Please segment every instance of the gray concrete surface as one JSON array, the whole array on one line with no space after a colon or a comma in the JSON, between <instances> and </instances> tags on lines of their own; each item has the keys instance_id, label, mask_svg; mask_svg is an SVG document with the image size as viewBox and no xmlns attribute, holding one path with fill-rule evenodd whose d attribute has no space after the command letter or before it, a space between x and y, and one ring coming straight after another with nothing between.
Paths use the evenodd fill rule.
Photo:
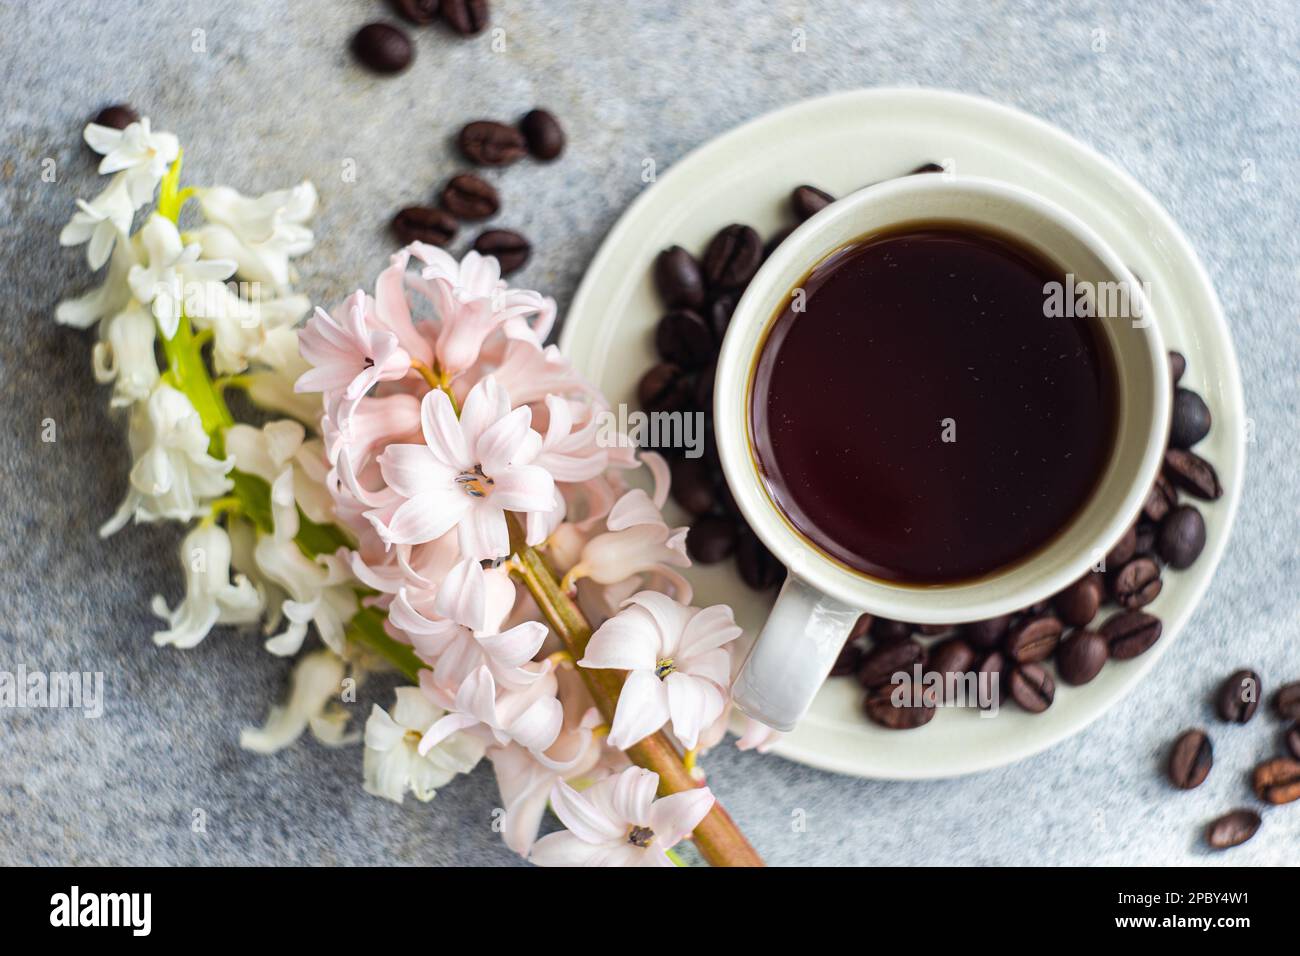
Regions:
<instances>
[{"instance_id":1,"label":"gray concrete surface","mask_svg":"<svg viewBox=\"0 0 1300 956\"><path fill-rule=\"evenodd\" d=\"M860 782L725 748L708 758L713 786L770 862L778 864L1049 864L1298 863L1300 807L1272 810L1258 839L1228 856L1211 858L1197 847L1202 824L1222 809L1248 802L1244 769L1275 746L1275 727L1264 720L1215 738L1219 769L1199 792L1175 795L1160 779L1164 746L1183 725L1209 719L1204 694L1230 667L1250 662L1271 679L1300 677L1297 419L1300 110L1300 22L1293 2L870 0L866 2L495 2L495 25L505 29L505 51L434 28L417 33L418 61L404 76L378 80L357 69L345 51L352 30L389 11L379 2L82 2L39 0L0 6L0 211L0 380L5 426L0 433L0 669L104 670L108 709L97 722L66 711L0 711L0 863L299 864L509 864L516 861L490 829L496 787L486 766L424 805L393 806L361 792L359 752L304 744L270 759L240 752L235 739L282 692L288 669L246 637L222 632L188 654L154 649L148 599L158 588L175 595L177 528L137 526L102 544L93 531L120 499L127 469L122 424L90 377L88 336L54 326L53 303L87 284L81 253L57 249L56 233L94 177L79 128L100 105L127 99L183 139L191 177L259 191L310 176L321 188L320 247L302 262L305 291L327 302L371 278L390 244L383 223L398 206L427 198L456 166L448 138L469 117L514 115L543 102L565 120L572 144L562 163L518 165L498 177L506 202L501 221L535 237L540 249L521 280L567 303L603 235L639 190L642 157L668 164L715 134L777 106L833 90L888 84L934 85L977 92L1034 112L1099 148L1149 187L1187 231L1216 281L1240 351L1249 411L1258 424L1240 518L1221 571L1187 632L1141 691L1070 742L1016 766L955 781L909 784ZM808 53L795 59L788 52L792 29L806 30ZM58 443L39 441L44 418L57 421ZM58 182L41 181L41 159L56 160ZM189 828L196 807L207 814L206 834ZM356 182L340 179L345 160L356 160ZM1106 52L1092 51L1093 30L1105 30ZM796 807L807 813L804 833L790 826ZM1254 163L1255 182L1242 182L1242 162Z\"/></svg>"}]
</instances>

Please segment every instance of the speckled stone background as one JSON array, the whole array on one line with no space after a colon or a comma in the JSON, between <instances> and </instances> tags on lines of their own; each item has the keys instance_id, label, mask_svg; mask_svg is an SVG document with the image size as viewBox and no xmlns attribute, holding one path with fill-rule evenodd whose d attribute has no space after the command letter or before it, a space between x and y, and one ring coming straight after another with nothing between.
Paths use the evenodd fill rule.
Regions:
<instances>
[{"instance_id":1,"label":"speckled stone background","mask_svg":"<svg viewBox=\"0 0 1300 956\"><path fill-rule=\"evenodd\" d=\"M523 163L498 175L506 207L499 220L534 237L541 248L520 280L568 302L602 237L640 189L641 158L654 155L662 168L717 133L773 108L829 91L884 84L930 85L972 91L1030 110L1099 148L1149 187L1187 231L1215 280L1239 348L1249 413L1257 424L1240 518L1221 570L1189 628L1142 689L1073 740L1018 765L954 781L908 784L855 781L723 747L707 758L713 787L772 864L1131 864L1300 862L1300 806L1273 810L1255 842L1217 858L1199 848L1201 826L1220 811L1250 801L1244 772L1277 744L1271 720L1214 735L1219 768L1198 792L1175 794L1160 776L1166 744L1182 726L1211 720L1204 698L1227 669L1248 662L1272 680L1300 677L1300 474L1296 459L1300 254L1299 20L1294 2L1140 0L733 2L496 1L506 50L494 52L490 34L464 41L437 27L418 31L416 64L399 78L377 79L356 68L345 50L352 31L389 10L373 0L318 2L30 2L0 6L0 89L5 90L0 161L0 387L5 409L0 441L0 669L103 670L107 712L97 721L66 711L0 710L0 863L249 864L515 864L490 825L498 797L487 765L425 804L390 805L360 790L360 752L305 743L269 759L240 752L236 735L283 693L288 670L249 636L219 632L191 653L154 649L149 596L178 593L175 526L134 526L104 544L94 534L125 490L124 427L89 374L90 336L53 325L54 302L89 285L81 253L57 248L56 233L96 177L79 129L101 105L126 99L183 139L190 181L223 180L253 193L311 177L322 193L318 249L301 262L305 291L327 302L370 280L391 244L383 224L398 206L426 200L457 166L448 139L469 118L516 115L541 102L563 117L572 141L561 163ZM794 29L806 30L807 53L789 53ZM45 418L57 422L57 443L39 440ZM190 832L194 809L207 813L206 833ZM55 160L57 183L40 178L44 159ZM356 182L342 181L344 161L356 161ZM795 809L806 813L806 830L791 827Z\"/></svg>"}]
</instances>

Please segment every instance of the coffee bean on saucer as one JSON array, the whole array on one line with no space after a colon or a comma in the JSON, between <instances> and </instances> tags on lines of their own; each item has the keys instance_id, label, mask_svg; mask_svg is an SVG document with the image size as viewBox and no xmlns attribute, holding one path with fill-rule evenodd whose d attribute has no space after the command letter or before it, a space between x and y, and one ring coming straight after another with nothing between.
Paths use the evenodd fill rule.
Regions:
<instances>
[{"instance_id":1,"label":"coffee bean on saucer","mask_svg":"<svg viewBox=\"0 0 1300 956\"><path fill-rule=\"evenodd\" d=\"M1204 521L1199 511L1192 505L1182 505L1172 510L1161 523L1156 543L1158 553L1174 569L1184 569L1191 566L1201 553L1205 545L1206 533Z\"/></svg>"},{"instance_id":2,"label":"coffee bean on saucer","mask_svg":"<svg viewBox=\"0 0 1300 956\"><path fill-rule=\"evenodd\" d=\"M1204 731L1196 728L1184 732L1176 739L1171 749L1167 769L1168 778L1175 787L1185 790L1194 789L1202 784L1208 776L1213 765L1213 750L1211 741Z\"/></svg>"},{"instance_id":3,"label":"coffee bean on saucer","mask_svg":"<svg viewBox=\"0 0 1300 956\"><path fill-rule=\"evenodd\" d=\"M746 585L755 591L766 591L778 586L785 578L785 568L768 549L752 530L745 527L738 533L735 550L735 557L738 573ZM725 483L719 491L729 495Z\"/></svg>"},{"instance_id":4,"label":"coffee bean on saucer","mask_svg":"<svg viewBox=\"0 0 1300 956\"><path fill-rule=\"evenodd\" d=\"M810 218L835 201L832 195L814 186L808 185L801 185L794 189L790 198L791 207L795 215L801 222Z\"/></svg>"},{"instance_id":5,"label":"coffee bean on saucer","mask_svg":"<svg viewBox=\"0 0 1300 956\"><path fill-rule=\"evenodd\" d=\"M939 674L944 678L944 694L947 694L948 681L954 677L959 679L974 669L977 663L977 654L971 646L960 638L950 638L936 644L929 649L926 671Z\"/></svg>"},{"instance_id":6,"label":"coffee bean on saucer","mask_svg":"<svg viewBox=\"0 0 1300 956\"><path fill-rule=\"evenodd\" d=\"M735 308L736 300L733 295L725 293L713 298L707 309L707 317L716 342L721 346Z\"/></svg>"},{"instance_id":7,"label":"coffee bean on saucer","mask_svg":"<svg viewBox=\"0 0 1300 956\"><path fill-rule=\"evenodd\" d=\"M1142 515L1148 521L1158 524L1177 503L1177 494L1173 487L1163 475L1158 475L1143 504Z\"/></svg>"},{"instance_id":8,"label":"coffee bean on saucer","mask_svg":"<svg viewBox=\"0 0 1300 956\"><path fill-rule=\"evenodd\" d=\"M1162 582L1160 568L1154 560L1144 557L1138 557L1124 565L1115 575L1111 585L1111 594L1116 603L1125 608L1132 609L1143 607L1152 602L1162 590Z\"/></svg>"},{"instance_id":9,"label":"coffee bean on saucer","mask_svg":"<svg viewBox=\"0 0 1300 956\"><path fill-rule=\"evenodd\" d=\"M717 350L712 332L705 320L696 312L684 308L674 310L664 315L656 326L655 341L656 349L661 357L688 370L700 369L716 356Z\"/></svg>"},{"instance_id":10,"label":"coffee bean on saucer","mask_svg":"<svg viewBox=\"0 0 1300 956\"><path fill-rule=\"evenodd\" d=\"M918 626L918 630L922 635L931 637L949 634L956 629L956 625L948 624L923 624Z\"/></svg>"},{"instance_id":11,"label":"coffee bean on saucer","mask_svg":"<svg viewBox=\"0 0 1300 956\"><path fill-rule=\"evenodd\" d=\"M851 676L857 669L863 653L862 647L851 639L846 641L829 673L831 677Z\"/></svg>"},{"instance_id":12,"label":"coffee bean on saucer","mask_svg":"<svg viewBox=\"0 0 1300 956\"><path fill-rule=\"evenodd\" d=\"M914 672L915 665L923 663L925 656L924 650L920 644L912 640L908 639L894 643L878 644L865 654L858 670L857 677L861 685L869 689L889 684L896 673L905 673L910 677Z\"/></svg>"},{"instance_id":13,"label":"coffee bean on saucer","mask_svg":"<svg viewBox=\"0 0 1300 956\"><path fill-rule=\"evenodd\" d=\"M1300 682L1292 682L1281 687L1274 696L1273 702L1276 713L1283 719L1289 719L1300 720Z\"/></svg>"},{"instance_id":14,"label":"coffee bean on saucer","mask_svg":"<svg viewBox=\"0 0 1300 956\"><path fill-rule=\"evenodd\" d=\"M414 25L425 26L432 24L438 19L440 0L390 0L390 4L399 15Z\"/></svg>"},{"instance_id":15,"label":"coffee bean on saucer","mask_svg":"<svg viewBox=\"0 0 1300 956\"><path fill-rule=\"evenodd\" d=\"M1104 565L1104 570L1118 569L1128 562L1135 555L1137 548L1137 532L1136 525L1130 527L1105 556Z\"/></svg>"},{"instance_id":16,"label":"coffee bean on saucer","mask_svg":"<svg viewBox=\"0 0 1300 956\"><path fill-rule=\"evenodd\" d=\"M1216 819L1206 827L1206 842L1211 848L1221 850L1238 846L1250 840L1258 830L1262 821L1260 815L1255 811L1243 808L1235 810Z\"/></svg>"},{"instance_id":17,"label":"coffee bean on saucer","mask_svg":"<svg viewBox=\"0 0 1300 956\"><path fill-rule=\"evenodd\" d=\"M986 703L981 703L982 707L999 706L1007 690L1008 681L1009 661L1003 652L996 650L985 655L978 665L977 680L982 682L980 686L987 689L989 697Z\"/></svg>"},{"instance_id":18,"label":"coffee bean on saucer","mask_svg":"<svg viewBox=\"0 0 1300 956\"><path fill-rule=\"evenodd\" d=\"M1184 388L1176 388L1174 395L1169 445L1179 449L1189 449L1203 439L1210 432L1212 421L1210 410L1200 395L1194 391Z\"/></svg>"},{"instance_id":19,"label":"coffee bean on saucer","mask_svg":"<svg viewBox=\"0 0 1300 956\"><path fill-rule=\"evenodd\" d=\"M671 308L697 308L703 305L705 300L704 282L700 267L694 256L680 246L674 245L660 252L656 258L653 271L654 284L664 304Z\"/></svg>"},{"instance_id":20,"label":"coffee bean on saucer","mask_svg":"<svg viewBox=\"0 0 1300 956\"><path fill-rule=\"evenodd\" d=\"M777 247L782 243L794 232L798 225L794 224L783 228L771 236L764 245L762 256L764 260L770 257Z\"/></svg>"},{"instance_id":21,"label":"coffee bean on saucer","mask_svg":"<svg viewBox=\"0 0 1300 956\"><path fill-rule=\"evenodd\" d=\"M123 103L108 106L98 112L90 122L98 125L121 130L139 121L140 116L130 105Z\"/></svg>"},{"instance_id":22,"label":"coffee bean on saucer","mask_svg":"<svg viewBox=\"0 0 1300 956\"><path fill-rule=\"evenodd\" d=\"M498 259L502 275L509 275L521 269L529 260L531 253L531 245L527 239L516 231L505 229L490 229L480 233L474 242L473 249L483 255L490 255Z\"/></svg>"},{"instance_id":23,"label":"coffee bean on saucer","mask_svg":"<svg viewBox=\"0 0 1300 956\"><path fill-rule=\"evenodd\" d=\"M500 198L497 189L490 183L472 173L461 173L451 178L445 186L440 196L440 202L443 208L462 220L479 220L488 218L497 213L500 207Z\"/></svg>"},{"instance_id":24,"label":"coffee bean on saucer","mask_svg":"<svg viewBox=\"0 0 1300 956\"><path fill-rule=\"evenodd\" d=\"M469 160L477 165L494 167L510 165L527 155L527 147L523 134L513 127L495 121L479 120L465 125L458 134L457 143L462 154Z\"/></svg>"},{"instance_id":25,"label":"coffee bean on saucer","mask_svg":"<svg viewBox=\"0 0 1300 956\"><path fill-rule=\"evenodd\" d=\"M1014 627L1007 636L1004 646L1009 656L1019 664L1035 663L1043 661L1051 656L1059 643L1063 630L1062 621L1049 615L1030 619Z\"/></svg>"},{"instance_id":26,"label":"coffee bean on saucer","mask_svg":"<svg viewBox=\"0 0 1300 956\"><path fill-rule=\"evenodd\" d=\"M849 640L855 641L865 648L867 647L870 640L870 633L874 618L870 613L863 613L856 620L850 632Z\"/></svg>"},{"instance_id":27,"label":"coffee bean on saucer","mask_svg":"<svg viewBox=\"0 0 1300 956\"><path fill-rule=\"evenodd\" d=\"M698 373L694 390L695 409L709 415L713 406L713 396L716 377L716 361L711 361Z\"/></svg>"},{"instance_id":28,"label":"coffee bean on saucer","mask_svg":"<svg viewBox=\"0 0 1300 956\"><path fill-rule=\"evenodd\" d=\"M1216 472L1212 465L1191 451L1171 447L1165 452L1163 471L1170 482L1178 488L1204 500L1214 500L1220 497L1223 491Z\"/></svg>"},{"instance_id":29,"label":"coffee bean on saucer","mask_svg":"<svg viewBox=\"0 0 1300 956\"><path fill-rule=\"evenodd\" d=\"M351 46L353 53L362 64L374 72L382 74L395 74L407 68L413 59L414 49L411 41L405 31L391 24L376 22L363 27L352 37Z\"/></svg>"},{"instance_id":30,"label":"coffee bean on saucer","mask_svg":"<svg viewBox=\"0 0 1300 956\"><path fill-rule=\"evenodd\" d=\"M1252 780L1252 787L1257 797L1265 802L1276 805L1287 804L1300 799L1300 761L1286 757L1278 757L1266 761L1255 768Z\"/></svg>"},{"instance_id":31,"label":"coffee bean on saucer","mask_svg":"<svg viewBox=\"0 0 1300 956\"><path fill-rule=\"evenodd\" d=\"M943 165L933 162L927 162L911 170L908 175L924 174L931 173L942 173L946 171Z\"/></svg>"},{"instance_id":32,"label":"coffee bean on saucer","mask_svg":"<svg viewBox=\"0 0 1300 956\"><path fill-rule=\"evenodd\" d=\"M441 0L441 10L442 18L453 31L463 36L471 36L480 33L489 23L489 6L487 0Z\"/></svg>"},{"instance_id":33,"label":"coffee bean on saucer","mask_svg":"<svg viewBox=\"0 0 1300 956\"><path fill-rule=\"evenodd\" d=\"M1186 359L1182 354L1176 351L1169 351L1168 355L1169 371L1171 383L1176 386L1182 378L1185 372L1186 366Z\"/></svg>"},{"instance_id":34,"label":"coffee bean on saucer","mask_svg":"<svg viewBox=\"0 0 1300 956\"><path fill-rule=\"evenodd\" d=\"M1074 631L1061 642L1055 656L1058 674L1062 680L1071 685L1078 686L1088 683L1098 675L1110 656L1108 642L1102 635L1094 631L1081 629Z\"/></svg>"},{"instance_id":35,"label":"coffee bean on saucer","mask_svg":"<svg viewBox=\"0 0 1300 956\"><path fill-rule=\"evenodd\" d=\"M411 206L398 212L392 222L392 229L400 241L405 244L417 241L441 247L447 245L455 236L459 227L457 219L449 213L436 207L422 206Z\"/></svg>"},{"instance_id":36,"label":"coffee bean on saucer","mask_svg":"<svg viewBox=\"0 0 1300 956\"><path fill-rule=\"evenodd\" d=\"M874 723L882 727L893 730L906 730L918 728L932 720L936 712L936 708L933 704L924 702L920 704L911 703L913 692L910 682L900 688L889 684L869 690L864 701L864 713ZM903 695L906 702L902 707L895 703L895 691Z\"/></svg>"},{"instance_id":37,"label":"coffee bean on saucer","mask_svg":"<svg viewBox=\"0 0 1300 956\"><path fill-rule=\"evenodd\" d=\"M1055 684L1047 670L1035 663L1017 664L1011 671L1009 677L1009 692L1011 697L1017 704L1030 713L1042 713L1050 707L1054 700Z\"/></svg>"},{"instance_id":38,"label":"coffee bean on saucer","mask_svg":"<svg viewBox=\"0 0 1300 956\"><path fill-rule=\"evenodd\" d=\"M1108 619L1100 629L1100 633L1108 642L1111 657L1118 660L1128 660L1141 655L1157 642L1162 633L1162 623L1157 617L1142 611L1131 610L1119 612Z\"/></svg>"},{"instance_id":39,"label":"coffee bean on saucer","mask_svg":"<svg viewBox=\"0 0 1300 956\"><path fill-rule=\"evenodd\" d=\"M1011 621L1011 615L1002 615L997 617L963 625L961 633L965 640L973 646L980 649L989 650L998 646L1009 628Z\"/></svg>"},{"instance_id":40,"label":"coffee bean on saucer","mask_svg":"<svg viewBox=\"0 0 1300 956\"><path fill-rule=\"evenodd\" d=\"M526 141L529 153L538 160L549 161L555 159L563 152L566 140L564 132L557 118L547 110L538 108L530 111L521 119L519 125Z\"/></svg>"},{"instance_id":41,"label":"coffee bean on saucer","mask_svg":"<svg viewBox=\"0 0 1300 956\"><path fill-rule=\"evenodd\" d=\"M711 290L726 290L743 288L755 274L761 262L762 254L762 243L758 235L751 227L740 224L733 224L724 228L710 241L703 259L704 276Z\"/></svg>"},{"instance_id":42,"label":"coffee bean on saucer","mask_svg":"<svg viewBox=\"0 0 1300 956\"><path fill-rule=\"evenodd\" d=\"M682 456L673 460L671 467L671 493L674 500L688 513L698 516L711 510L716 502L713 477L701 458L690 458Z\"/></svg>"},{"instance_id":43,"label":"coffee bean on saucer","mask_svg":"<svg viewBox=\"0 0 1300 956\"><path fill-rule=\"evenodd\" d=\"M871 628L871 635L877 643L893 643L908 640L916 630L914 624L896 621L880 617L876 617Z\"/></svg>"},{"instance_id":44,"label":"coffee bean on saucer","mask_svg":"<svg viewBox=\"0 0 1300 956\"><path fill-rule=\"evenodd\" d=\"M1300 722L1292 726L1287 732L1285 736L1285 744L1287 749L1293 758L1300 760Z\"/></svg>"},{"instance_id":45,"label":"coffee bean on saucer","mask_svg":"<svg viewBox=\"0 0 1300 956\"><path fill-rule=\"evenodd\" d=\"M690 403L693 389L689 378L682 369L670 363L661 363L652 367L643 375L638 384L637 393L638 403L642 409L648 412L673 412L680 411Z\"/></svg>"},{"instance_id":46,"label":"coffee bean on saucer","mask_svg":"<svg viewBox=\"0 0 1300 956\"><path fill-rule=\"evenodd\" d=\"M691 559L701 564L713 564L721 561L733 554L737 535L735 522L730 519L716 515L704 515L691 524L686 541L687 551Z\"/></svg>"},{"instance_id":47,"label":"coffee bean on saucer","mask_svg":"<svg viewBox=\"0 0 1300 956\"><path fill-rule=\"evenodd\" d=\"M1094 619L1105 597L1105 590L1103 580L1100 575L1090 572L1083 577L1053 597L1053 606L1057 616L1064 624L1074 627L1084 627Z\"/></svg>"},{"instance_id":48,"label":"coffee bean on saucer","mask_svg":"<svg viewBox=\"0 0 1300 956\"><path fill-rule=\"evenodd\" d=\"M1259 675L1252 670L1244 669L1235 672L1225 679L1216 692L1215 707L1218 716L1225 721L1244 725L1253 717L1258 707L1262 692L1262 687Z\"/></svg>"},{"instance_id":49,"label":"coffee bean on saucer","mask_svg":"<svg viewBox=\"0 0 1300 956\"><path fill-rule=\"evenodd\" d=\"M1156 557L1156 543L1158 535L1158 527L1147 522L1139 522L1135 529L1135 546L1134 553L1135 557L1143 557L1152 558ZM1116 570L1122 565L1117 565Z\"/></svg>"}]
</instances>

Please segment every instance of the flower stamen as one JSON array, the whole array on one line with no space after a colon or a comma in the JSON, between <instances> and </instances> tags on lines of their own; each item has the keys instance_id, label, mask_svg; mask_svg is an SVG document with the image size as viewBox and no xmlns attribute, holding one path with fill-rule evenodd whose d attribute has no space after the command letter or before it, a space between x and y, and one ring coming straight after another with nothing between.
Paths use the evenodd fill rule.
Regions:
<instances>
[{"instance_id":1,"label":"flower stamen","mask_svg":"<svg viewBox=\"0 0 1300 956\"><path fill-rule=\"evenodd\" d=\"M463 472L454 479L469 496L476 498L486 498L494 483L492 479L484 474L481 464L477 464L471 471Z\"/></svg>"},{"instance_id":2,"label":"flower stamen","mask_svg":"<svg viewBox=\"0 0 1300 956\"><path fill-rule=\"evenodd\" d=\"M655 675L662 681L677 669L674 660L670 658L665 658L658 661L655 668Z\"/></svg>"},{"instance_id":3,"label":"flower stamen","mask_svg":"<svg viewBox=\"0 0 1300 956\"><path fill-rule=\"evenodd\" d=\"M653 830L647 827L637 826L632 826L628 833L628 843L641 848L647 848L654 839L655 835Z\"/></svg>"}]
</instances>

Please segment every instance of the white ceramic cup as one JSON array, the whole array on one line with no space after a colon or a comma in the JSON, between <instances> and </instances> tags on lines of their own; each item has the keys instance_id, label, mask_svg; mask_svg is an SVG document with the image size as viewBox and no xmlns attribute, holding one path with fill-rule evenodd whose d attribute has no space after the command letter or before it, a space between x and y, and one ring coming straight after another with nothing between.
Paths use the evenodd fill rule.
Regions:
<instances>
[{"instance_id":1,"label":"white ceramic cup","mask_svg":"<svg viewBox=\"0 0 1300 956\"><path fill-rule=\"evenodd\" d=\"M714 404L716 436L726 480L749 525L790 572L773 609L734 683L733 700L745 713L778 730L791 730L822 685L857 618L863 613L915 623L944 624L981 620L1014 611L1052 596L1098 565L1135 519L1159 470L1167 437L1171 394L1166 351L1149 303L1126 264L1087 225L1061 207L1020 187L985 179L933 174L911 176L871 186L833 203L794 231L765 262L737 305L718 359ZM977 580L946 585L918 586L876 579L834 561L796 530L772 502L750 448L750 403L753 370L769 326L790 293L813 266L844 245L911 222L983 226L1036 250L1073 276L1078 288L1116 283L1132 297L1125 313L1100 320L1116 364L1118 418L1113 452L1089 501L1062 532L1027 560Z\"/></svg>"}]
</instances>

